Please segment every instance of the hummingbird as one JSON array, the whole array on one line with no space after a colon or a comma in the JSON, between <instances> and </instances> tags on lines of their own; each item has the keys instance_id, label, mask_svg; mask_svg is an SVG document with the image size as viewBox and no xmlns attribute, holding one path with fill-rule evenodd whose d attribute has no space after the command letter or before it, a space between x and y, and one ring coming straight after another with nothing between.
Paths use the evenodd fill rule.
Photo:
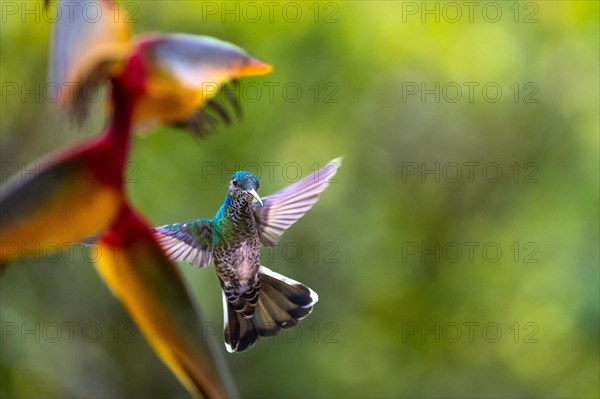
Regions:
<instances>
[{"instance_id":1,"label":"hummingbird","mask_svg":"<svg viewBox=\"0 0 600 399\"><path fill-rule=\"evenodd\" d=\"M206 268L213 260L222 291L224 318L224 342L229 353L246 351L261 337L275 336L283 329L292 327L309 314L318 299L318 295L310 288L294 280L277 273L261 265L260 252L261 246L271 247L276 245L284 231L302 217L317 201L321 192L328 186L341 164L341 157L329 162L321 169L299 181L268 197L262 198L258 195L259 181L255 175L246 171L237 171L231 178L225 200L213 219L199 219L183 223L164 225L154 229L155 237L171 260L184 261L200 268Z\"/></svg>"}]
</instances>

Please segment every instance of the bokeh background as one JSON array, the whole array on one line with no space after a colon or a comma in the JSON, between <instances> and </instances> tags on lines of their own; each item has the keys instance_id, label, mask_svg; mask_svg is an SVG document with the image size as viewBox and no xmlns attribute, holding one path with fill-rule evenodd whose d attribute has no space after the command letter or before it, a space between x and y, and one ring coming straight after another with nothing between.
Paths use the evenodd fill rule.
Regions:
<instances>
[{"instance_id":1,"label":"bokeh background","mask_svg":"<svg viewBox=\"0 0 600 399\"><path fill-rule=\"evenodd\" d=\"M341 154L346 154L339 176L309 213L286 233L279 248L264 252L263 264L315 288L321 299L311 315L286 335L259 343L247 353L226 356L242 397L599 397L599 9L596 1L508 2L472 2L474 9L464 3L373 1L331 2L243 2L138 1L122 3L132 15L134 32L159 31L205 34L233 42L275 65L273 75L243 81L244 117L234 126L202 141L174 128L159 128L135 140L128 177L131 199L154 225L212 216L222 202L231 172L244 167L261 177L261 195L272 193ZM126 313L97 276L86 249L78 247L61 253L25 259L8 270L1 281L1 397L188 397L185 391L135 330ZM79 129L56 110L46 82L51 25L41 12L41 1L2 2L1 46L2 50L1 154L3 181L47 152L89 136L102 126L104 105L98 100L94 121ZM221 352L221 299L214 271L179 265L207 321L205 335L219 343ZM18 6L16 15L6 4Z\"/></svg>"}]
</instances>

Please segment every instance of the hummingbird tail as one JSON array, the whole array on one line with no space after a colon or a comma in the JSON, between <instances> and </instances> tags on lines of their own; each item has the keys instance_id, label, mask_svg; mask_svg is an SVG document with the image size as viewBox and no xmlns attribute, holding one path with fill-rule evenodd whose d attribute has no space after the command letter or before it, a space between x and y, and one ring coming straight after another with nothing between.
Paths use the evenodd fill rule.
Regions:
<instances>
[{"instance_id":1,"label":"hummingbird tail","mask_svg":"<svg viewBox=\"0 0 600 399\"><path fill-rule=\"evenodd\" d=\"M240 352L250 348L255 343L258 338L258 334L251 318L244 318L243 315L235 311L231 304L226 299L225 294L223 294L224 316L225 323L224 328L224 339L226 348L228 352Z\"/></svg>"},{"instance_id":2,"label":"hummingbird tail","mask_svg":"<svg viewBox=\"0 0 600 399\"><path fill-rule=\"evenodd\" d=\"M241 314L235 311L223 294L225 317L225 325L224 334L226 347L229 352L240 352L248 349L261 337L268 337L277 335L280 331L294 326L311 312L314 305L318 300L318 296L314 291L302 284L272 271L262 265L259 270L260 278L260 292L256 308L251 318L246 318Z\"/></svg>"}]
</instances>

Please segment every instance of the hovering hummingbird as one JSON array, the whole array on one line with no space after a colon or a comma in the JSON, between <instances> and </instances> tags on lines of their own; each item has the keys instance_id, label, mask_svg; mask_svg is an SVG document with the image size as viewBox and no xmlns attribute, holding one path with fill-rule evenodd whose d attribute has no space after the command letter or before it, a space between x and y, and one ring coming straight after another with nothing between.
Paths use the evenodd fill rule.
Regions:
<instances>
[{"instance_id":1,"label":"hovering hummingbird","mask_svg":"<svg viewBox=\"0 0 600 399\"><path fill-rule=\"evenodd\" d=\"M241 352L251 347L259 337L275 336L283 329L292 327L311 312L318 299L316 292L302 284L260 265L260 246L274 246L285 231L301 217L317 202L319 194L325 189L341 164L341 157L326 164L324 168L272 195L261 199L257 192L260 183L252 173L244 171L236 172L231 179L225 201L212 220L202 219L181 223L161 226L154 229L155 235L168 256L173 260L184 261L201 268L207 267L213 260L223 293L224 321L224 340L228 352Z\"/></svg>"}]
</instances>

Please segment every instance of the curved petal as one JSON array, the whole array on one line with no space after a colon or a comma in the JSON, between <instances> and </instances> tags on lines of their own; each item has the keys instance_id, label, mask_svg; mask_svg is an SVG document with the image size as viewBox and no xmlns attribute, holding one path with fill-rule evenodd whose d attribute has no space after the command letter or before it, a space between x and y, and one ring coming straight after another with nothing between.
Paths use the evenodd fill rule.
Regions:
<instances>
[{"instance_id":1,"label":"curved petal","mask_svg":"<svg viewBox=\"0 0 600 399\"><path fill-rule=\"evenodd\" d=\"M100 183L93 175L87 165L76 158L69 158L61 161L41 161L28 166L13 177L2 189L0 200L0 249L0 261L11 261L25 253L39 252L54 248L58 249L62 246L103 230L108 227L120 208L123 193L114 187ZM40 171L25 178L23 174L35 166Z\"/></svg>"},{"instance_id":2,"label":"curved petal","mask_svg":"<svg viewBox=\"0 0 600 399\"><path fill-rule=\"evenodd\" d=\"M193 116L199 108L216 95L225 83L243 76L263 75L271 72L271 66L251 56L238 46L211 37L182 34L161 35L157 34L149 34L141 37L137 40L135 52L143 59L146 79L145 86L145 93L136 110L135 120L139 123L160 122L181 122Z\"/></svg>"},{"instance_id":3,"label":"curved petal","mask_svg":"<svg viewBox=\"0 0 600 399\"><path fill-rule=\"evenodd\" d=\"M107 79L119 62L125 60L131 44L130 38L131 34L129 25L125 22L127 15L113 0L95 0L63 1L57 1L54 6L59 8L57 13L58 17L53 31L50 68L50 83L58 86L60 95L57 100L61 106L84 112L87 101L85 90L92 85Z\"/></svg>"},{"instance_id":4,"label":"curved petal","mask_svg":"<svg viewBox=\"0 0 600 399\"><path fill-rule=\"evenodd\" d=\"M192 301L177 269L176 265L167 258L154 238L152 231L143 220L128 207L124 207L111 230L103 236L96 248L100 252L96 254L98 271L115 295L122 303L159 356L194 397L230 397L234 394L228 370L223 362L216 358L211 342L202 336L202 325Z\"/></svg>"}]
</instances>

